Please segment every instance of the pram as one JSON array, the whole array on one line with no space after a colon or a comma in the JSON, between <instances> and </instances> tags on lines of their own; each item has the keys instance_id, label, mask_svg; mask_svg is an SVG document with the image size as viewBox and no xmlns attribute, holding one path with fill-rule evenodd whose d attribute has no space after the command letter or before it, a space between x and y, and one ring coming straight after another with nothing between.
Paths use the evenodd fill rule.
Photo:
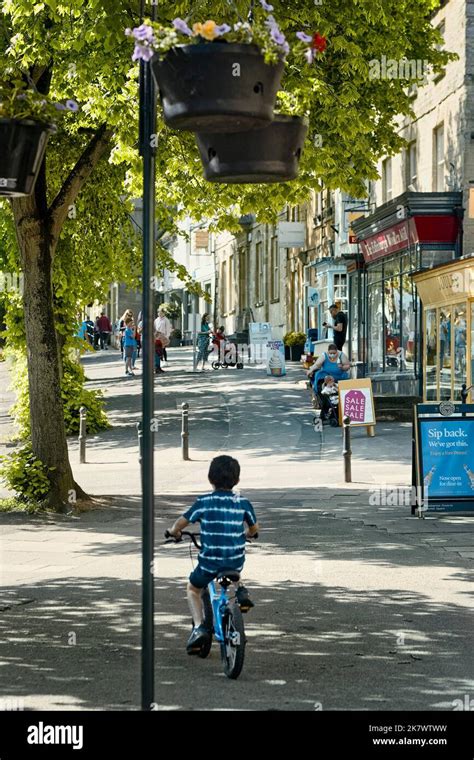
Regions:
<instances>
[{"instance_id":1,"label":"pram","mask_svg":"<svg viewBox=\"0 0 474 760\"><path fill-rule=\"evenodd\" d=\"M320 411L319 418L324 425L324 422L328 422L331 427L339 427L339 394L329 395L322 393L322 388L327 374L325 371L322 375L319 371L316 375L313 388ZM313 422L317 421L318 417L315 416Z\"/></svg>"},{"instance_id":2,"label":"pram","mask_svg":"<svg viewBox=\"0 0 474 760\"><path fill-rule=\"evenodd\" d=\"M243 363L238 360L238 346L233 342L224 337L220 339L214 338L212 341L214 347L213 351L217 351L217 358L210 364L215 371L221 368L227 369L229 367L237 367L237 369L243 369Z\"/></svg>"}]
</instances>

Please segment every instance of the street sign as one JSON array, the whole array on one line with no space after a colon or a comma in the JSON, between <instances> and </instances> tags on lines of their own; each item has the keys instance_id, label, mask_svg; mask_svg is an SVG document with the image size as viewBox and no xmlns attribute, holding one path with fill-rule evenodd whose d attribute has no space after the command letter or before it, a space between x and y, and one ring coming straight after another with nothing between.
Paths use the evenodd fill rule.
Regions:
<instances>
[{"instance_id":1,"label":"street sign","mask_svg":"<svg viewBox=\"0 0 474 760\"><path fill-rule=\"evenodd\" d=\"M463 404L455 402L428 402L416 405L414 410L415 444L413 473L418 496L418 507L423 511L446 512L469 511L474 510L474 404Z\"/></svg>"},{"instance_id":2,"label":"street sign","mask_svg":"<svg viewBox=\"0 0 474 760\"><path fill-rule=\"evenodd\" d=\"M278 246L281 248L304 248L306 245L306 226L304 222L280 222L277 227L278 233Z\"/></svg>"}]
</instances>

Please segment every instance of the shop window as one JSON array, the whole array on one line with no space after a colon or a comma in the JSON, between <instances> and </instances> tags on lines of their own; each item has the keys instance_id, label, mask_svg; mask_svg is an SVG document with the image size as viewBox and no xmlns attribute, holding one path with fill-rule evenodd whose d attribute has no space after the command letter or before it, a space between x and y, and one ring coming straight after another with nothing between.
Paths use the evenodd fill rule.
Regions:
<instances>
[{"instance_id":1,"label":"shop window","mask_svg":"<svg viewBox=\"0 0 474 760\"><path fill-rule=\"evenodd\" d=\"M471 368L470 383L474 385L474 300L471 304L471 342L470 340L471 348ZM471 388L471 394L470 396L471 402L474 401L474 392Z\"/></svg>"},{"instance_id":2,"label":"shop window","mask_svg":"<svg viewBox=\"0 0 474 760\"><path fill-rule=\"evenodd\" d=\"M351 321L349 325L349 349L347 352L351 361L358 361L359 359L358 343L359 321L359 311L360 305L358 287L359 277L359 273L354 273L349 279L350 287L351 317Z\"/></svg>"},{"instance_id":3,"label":"shop window","mask_svg":"<svg viewBox=\"0 0 474 760\"><path fill-rule=\"evenodd\" d=\"M440 374L439 379L439 385L440 391L439 400L451 399L451 380L452 376L451 357L451 310L444 308L439 310L439 370Z\"/></svg>"},{"instance_id":4,"label":"shop window","mask_svg":"<svg viewBox=\"0 0 474 760\"><path fill-rule=\"evenodd\" d=\"M378 372L383 371L384 363L383 359L384 355L383 344L384 331L383 326L383 282L380 281L372 284L369 289L368 308L369 309L368 320L369 354L369 368L370 372Z\"/></svg>"},{"instance_id":5,"label":"shop window","mask_svg":"<svg viewBox=\"0 0 474 760\"><path fill-rule=\"evenodd\" d=\"M397 274L384 279L384 321L385 335L384 339L385 343L385 368L387 372L397 371L401 369L401 346L400 323L401 294L400 291L400 276Z\"/></svg>"},{"instance_id":6,"label":"shop window","mask_svg":"<svg viewBox=\"0 0 474 760\"><path fill-rule=\"evenodd\" d=\"M455 258L455 250L438 249L440 250L422 250L421 259L421 268L425 268L430 269L443 263L447 263Z\"/></svg>"},{"instance_id":7,"label":"shop window","mask_svg":"<svg viewBox=\"0 0 474 760\"><path fill-rule=\"evenodd\" d=\"M466 349L467 333L466 304L459 304L454 307L454 377L454 398L460 399L460 393L462 384L467 382L467 364Z\"/></svg>"},{"instance_id":8,"label":"shop window","mask_svg":"<svg viewBox=\"0 0 474 760\"><path fill-rule=\"evenodd\" d=\"M415 372L416 354L416 296L412 279L409 273L405 273L401 275L402 304L401 309L401 340L402 350L400 359L401 361L401 369Z\"/></svg>"},{"instance_id":9,"label":"shop window","mask_svg":"<svg viewBox=\"0 0 474 760\"><path fill-rule=\"evenodd\" d=\"M425 311L425 347L426 401L434 401L438 400L437 376L437 320L436 309L430 309Z\"/></svg>"}]
</instances>

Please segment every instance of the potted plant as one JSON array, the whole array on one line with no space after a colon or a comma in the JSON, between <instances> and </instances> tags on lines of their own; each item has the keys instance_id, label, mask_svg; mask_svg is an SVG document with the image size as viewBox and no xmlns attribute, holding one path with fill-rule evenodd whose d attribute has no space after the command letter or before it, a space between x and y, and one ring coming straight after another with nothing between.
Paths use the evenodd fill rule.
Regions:
<instances>
[{"instance_id":1,"label":"potted plant","mask_svg":"<svg viewBox=\"0 0 474 760\"><path fill-rule=\"evenodd\" d=\"M17 197L32 194L44 155L48 138L56 129L55 123L61 111L77 111L78 107L76 101L68 100L63 103L55 103L20 81L0 82L0 197Z\"/></svg>"},{"instance_id":2,"label":"potted plant","mask_svg":"<svg viewBox=\"0 0 474 760\"><path fill-rule=\"evenodd\" d=\"M239 20L231 25L210 20L189 26L186 20L175 18L170 27L148 21L135 29L127 29L126 34L133 36L136 43L133 59L151 60L152 69L159 89L165 122L172 128L206 132L233 132L264 127L272 122L274 105L284 66L284 60L289 51L289 45L271 12L274 8L264 0L260 0L260 4L254 8L252 24Z\"/></svg>"},{"instance_id":3,"label":"potted plant","mask_svg":"<svg viewBox=\"0 0 474 760\"><path fill-rule=\"evenodd\" d=\"M196 139L204 169L204 175L207 181L225 183L263 183L282 182L295 179L298 173L299 163L308 127L307 122L301 117L278 114L270 125L262 129L242 133L218 134L197 132Z\"/></svg>"},{"instance_id":4,"label":"potted plant","mask_svg":"<svg viewBox=\"0 0 474 760\"><path fill-rule=\"evenodd\" d=\"M182 333L180 329L176 328L171 331L170 336L170 347L177 347L181 345L182 337Z\"/></svg>"},{"instance_id":5,"label":"potted plant","mask_svg":"<svg viewBox=\"0 0 474 760\"><path fill-rule=\"evenodd\" d=\"M306 341L306 335L302 332L291 331L285 334L283 340L285 347L285 359L292 361L300 361L304 349L304 345Z\"/></svg>"}]
</instances>

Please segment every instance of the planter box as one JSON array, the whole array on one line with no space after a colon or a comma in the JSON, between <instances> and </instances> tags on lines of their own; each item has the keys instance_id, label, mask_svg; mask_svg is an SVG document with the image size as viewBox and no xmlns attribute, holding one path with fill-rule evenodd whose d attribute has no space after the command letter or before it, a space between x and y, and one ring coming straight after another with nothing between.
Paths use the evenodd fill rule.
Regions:
<instances>
[{"instance_id":1,"label":"planter box","mask_svg":"<svg viewBox=\"0 0 474 760\"><path fill-rule=\"evenodd\" d=\"M165 123L176 129L208 132L235 132L263 127L271 123L276 95L279 89L284 66L283 60L275 65L266 65L258 46L221 42L177 46L169 51L164 57L154 56L151 62L153 73L160 93Z\"/></svg>"},{"instance_id":2,"label":"planter box","mask_svg":"<svg viewBox=\"0 0 474 760\"><path fill-rule=\"evenodd\" d=\"M262 183L283 182L295 179L298 173L299 163L307 131L307 124L299 117L276 115L274 122L265 128L234 134L215 134L198 132L196 138L204 169L204 176L208 181L226 183Z\"/></svg>"},{"instance_id":3,"label":"planter box","mask_svg":"<svg viewBox=\"0 0 474 760\"><path fill-rule=\"evenodd\" d=\"M288 361L294 361L299 362L304 352L304 345L297 345L295 346L285 346L285 359Z\"/></svg>"},{"instance_id":4,"label":"planter box","mask_svg":"<svg viewBox=\"0 0 474 760\"><path fill-rule=\"evenodd\" d=\"M0 196L7 197L19 197L28 195L32 193L44 155L47 141L50 134L55 131L54 127L38 123L31 120L22 120L0 119Z\"/></svg>"}]
</instances>

